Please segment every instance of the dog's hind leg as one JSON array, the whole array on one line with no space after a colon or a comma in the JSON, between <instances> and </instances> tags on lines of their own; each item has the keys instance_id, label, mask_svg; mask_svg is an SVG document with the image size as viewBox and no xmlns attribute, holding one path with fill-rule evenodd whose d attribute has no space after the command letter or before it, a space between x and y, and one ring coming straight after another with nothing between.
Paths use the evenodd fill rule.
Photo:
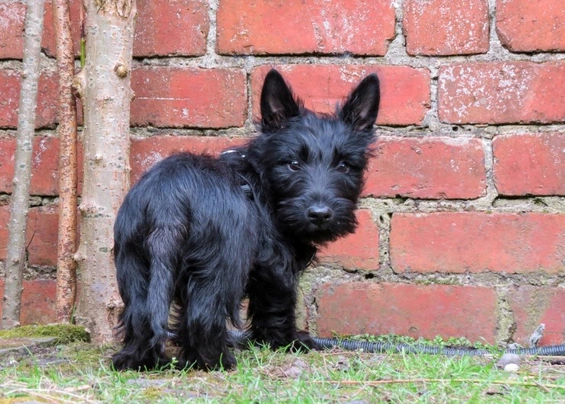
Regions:
<instances>
[{"instance_id":1,"label":"dog's hind leg","mask_svg":"<svg viewBox=\"0 0 565 404\"><path fill-rule=\"evenodd\" d=\"M179 228L172 226L163 226L153 231L146 241L147 248L151 258L151 265L149 286L147 303L148 309L151 314L151 328L154 334L154 343L167 338L169 334L168 327L168 323L169 311L173 296L175 277L181 265L182 253L182 249L185 238L183 233Z\"/></svg>"},{"instance_id":2,"label":"dog's hind leg","mask_svg":"<svg viewBox=\"0 0 565 404\"><path fill-rule=\"evenodd\" d=\"M239 325L239 310L251 261L253 239L241 240L246 233L237 228L232 229L219 225L217 229L198 235L198 246L190 252L190 258L187 262L187 268L182 271L187 274L187 282L183 286L184 290L177 292L177 301L181 307L178 319L178 330L181 365L192 366L206 370L222 368L227 369L233 368L237 362L228 348L228 339L227 322L231 321L235 326ZM224 232L219 227L224 227Z\"/></svg>"},{"instance_id":3,"label":"dog's hind leg","mask_svg":"<svg viewBox=\"0 0 565 404\"><path fill-rule=\"evenodd\" d=\"M116 370L124 370L128 369L141 370L153 368L156 363L153 353L150 347L150 341L153 336L150 326L150 317L147 307L147 294L149 282L149 263L138 250L127 244L122 245L118 242L115 247L115 260L119 289L125 307L120 316L120 332L123 339L123 348L112 357L113 365Z\"/></svg>"},{"instance_id":4,"label":"dog's hind leg","mask_svg":"<svg viewBox=\"0 0 565 404\"><path fill-rule=\"evenodd\" d=\"M165 354L165 344L169 334L167 325L170 304L172 299L175 272L178 268L183 236L178 229L171 227L160 227L152 231L145 241L145 251L149 257L146 262L133 252L127 252L121 249L116 256L116 264L120 269L118 273L120 287L125 306L122 316L122 326L124 330L124 348L112 358L116 369L148 369L166 365L169 361Z\"/></svg>"}]
</instances>

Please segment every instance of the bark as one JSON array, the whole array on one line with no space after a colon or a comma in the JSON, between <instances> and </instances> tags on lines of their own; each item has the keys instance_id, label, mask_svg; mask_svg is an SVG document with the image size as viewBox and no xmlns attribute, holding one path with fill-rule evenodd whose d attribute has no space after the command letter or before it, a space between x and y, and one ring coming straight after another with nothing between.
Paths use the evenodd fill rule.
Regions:
<instances>
[{"instance_id":1,"label":"bark","mask_svg":"<svg viewBox=\"0 0 565 404\"><path fill-rule=\"evenodd\" d=\"M22 280L25 261L26 226L29 207L29 195L32 161L32 145L35 127L38 86L41 36L42 37L44 4L43 0L28 1L25 20L24 54L18 117L17 144L14 167L13 188L11 199L10 216L8 225L9 235L7 247L5 266L5 279L2 322L2 328L9 329L19 325L21 305Z\"/></svg>"},{"instance_id":2,"label":"bark","mask_svg":"<svg viewBox=\"0 0 565 404\"><path fill-rule=\"evenodd\" d=\"M69 0L52 0L54 28L56 43L57 66L59 77L59 116L58 135L60 143L59 160L59 219L58 238L56 312L58 321L64 323L70 322L75 302L76 290L76 263L74 259L77 242L77 135L76 106L72 90L74 71L74 53L70 27Z\"/></svg>"},{"instance_id":3,"label":"bark","mask_svg":"<svg viewBox=\"0 0 565 404\"><path fill-rule=\"evenodd\" d=\"M77 77L76 83L84 106L84 180L80 207L81 221L80 247L77 253L79 288L76 321L89 329L94 343L102 343L112 340L121 302L117 288L112 250L113 246L113 226L116 214L129 186L129 151L130 143L129 128L130 106L132 95L130 80L136 5L135 0L84 0L85 11L86 59L84 68Z\"/></svg>"}]
</instances>

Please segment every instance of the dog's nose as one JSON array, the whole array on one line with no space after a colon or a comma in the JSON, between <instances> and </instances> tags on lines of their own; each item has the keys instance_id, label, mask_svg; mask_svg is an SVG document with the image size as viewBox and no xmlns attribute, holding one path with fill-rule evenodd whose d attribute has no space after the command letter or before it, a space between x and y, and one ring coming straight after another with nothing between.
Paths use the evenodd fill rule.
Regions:
<instances>
[{"instance_id":1,"label":"dog's nose","mask_svg":"<svg viewBox=\"0 0 565 404\"><path fill-rule=\"evenodd\" d=\"M322 224L332 218L333 212L328 206L320 205L315 205L310 207L309 207L307 211L307 215L311 223L319 225Z\"/></svg>"}]
</instances>

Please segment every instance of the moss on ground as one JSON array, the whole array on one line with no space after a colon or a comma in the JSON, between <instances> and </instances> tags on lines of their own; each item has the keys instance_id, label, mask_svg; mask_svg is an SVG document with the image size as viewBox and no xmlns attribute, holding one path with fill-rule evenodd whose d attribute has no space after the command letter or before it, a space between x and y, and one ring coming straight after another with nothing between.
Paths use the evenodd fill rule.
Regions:
<instances>
[{"instance_id":1,"label":"moss on ground","mask_svg":"<svg viewBox=\"0 0 565 404\"><path fill-rule=\"evenodd\" d=\"M8 330L0 330L0 338L23 338L46 337L52 337L56 338L56 344L63 344L80 341L86 342L90 342L90 335L84 327L71 324L52 324L48 325L29 325L18 327Z\"/></svg>"}]
</instances>

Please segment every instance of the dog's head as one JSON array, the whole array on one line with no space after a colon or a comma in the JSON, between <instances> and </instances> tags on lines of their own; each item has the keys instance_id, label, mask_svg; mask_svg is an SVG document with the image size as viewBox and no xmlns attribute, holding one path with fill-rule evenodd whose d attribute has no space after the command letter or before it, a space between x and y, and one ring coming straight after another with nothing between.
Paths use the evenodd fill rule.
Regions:
<instances>
[{"instance_id":1,"label":"dog's head","mask_svg":"<svg viewBox=\"0 0 565 404\"><path fill-rule=\"evenodd\" d=\"M250 145L249 154L254 161L276 209L276 216L280 226L287 232L304 240L318 244L333 240L348 233L353 232L356 226L355 210L364 182L363 178L370 152L370 146L374 140L374 125L378 112L380 97L379 81L376 75L369 75L354 88L335 115L318 115L304 108L279 73L272 69L266 76L261 95L261 135Z\"/></svg>"}]
</instances>

